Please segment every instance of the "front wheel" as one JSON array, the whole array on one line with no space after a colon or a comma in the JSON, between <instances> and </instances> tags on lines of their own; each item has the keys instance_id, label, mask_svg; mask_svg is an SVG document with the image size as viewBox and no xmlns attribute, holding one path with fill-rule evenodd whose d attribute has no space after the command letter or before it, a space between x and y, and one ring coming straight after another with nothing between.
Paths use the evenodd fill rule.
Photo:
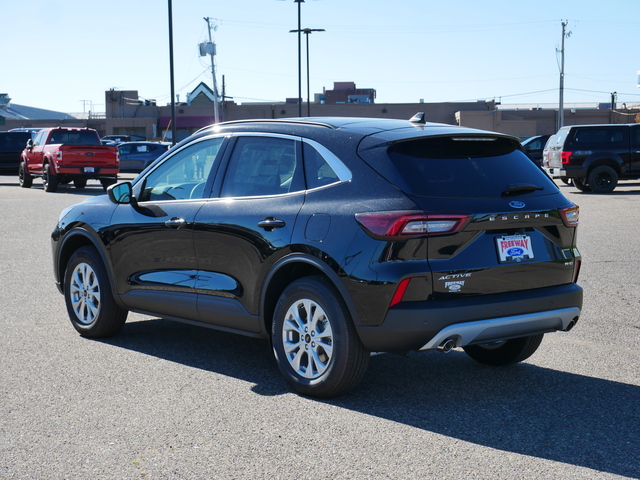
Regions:
<instances>
[{"instance_id":1,"label":"front wheel","mask_svg":"<svg viewBox=\"0 0 640 480\"><path fill-rule=\"evenodd\" d=\"M575 187L579 190L583 192L590 192L591 188L587 185L586 180L587 179L581 178L573 178L573 183Z\"/></svg>"},{"instance_id":2,"label":"front wheel","mask_svg":"<svg viewBox=\"0 0 640 480\"><path fill-rule=\"evenodd\" d=\"M33 176L27 173L26 168L25 162L21 161L19 168L18 174L19 178L19 183L20 187L25 188L31 188L33 181Z\"/></svg>"},{"instance_id":3,"label":"front wheel","mask_svg":"<svg viewBox=\"0 0 640 480\"><path fill-rule=\"evenodd\" d=\"M102 186L104 191L106 191L108 187L116 183L117 183L117 179L113 178L103 178L99 180Z\"/></svg>"},{"instance_id":4,"label":"front wheel","mask_svg":"<svg viewBox=\"0 0 640 480\"><path fill-rule=\"evenodd\" d=\"M85 188L87 183L87 179L85 178L78 178L73 180L74 186L76 188L81 189Z\"/></svg>"},{"instance_id":5,"label":"front wheel","mask_svg":"<svg viewBox=\"0 0 640 480\"><path fill-rule=\"evenodd\" d=\"M286 379L298 393L319 398L329 398L344 394L356 387L366 372L370 355L360 341L347 308L339 294L325 277L316 276L299 279L285 289L276 305L272 327L272 340L274 354L280 369Z\"/></svg>"},{"instance_id":6,"label":"front wheel","mask_svg":"<svg viewBox=\"0 0 640 480\"><path fill-rule=\"evenodd\" d=\"M119 331L125 323L128 311L119 307L114 301L108 277L103 263L97 251L90 247L81 247L71 256L66 269L64 279L64 291L65 301L69 317L75 329L83 336L93 338L100 338L110 336Z\"/></svg>"},{"instance_id":7,"label":"front wheel","mask_svg":"<svg viewBox=\"0 0 640 480\"><path fill-rule=\"evenodd\" d=\"M538 348L543 338L544 334L539 334L530 336L517 338L508 340L483 344L470 345L463 347L464 351L473 359L481 363L490 365L499 366L508 365L520 362L530 357Z\"/></svg>"},{"instance_id":8,"label":"front wheel","mask_svg":"<svg viewBox=\"0 0 640 480\"><path fill-rule=\"evenodd\" d=\"M59 184L59 180L57 176L51 172L51 168L49 164L45 164L43 171L43 177L42 177L44 188L46 192L56 192Z\"/></svg>"}]
</instances>

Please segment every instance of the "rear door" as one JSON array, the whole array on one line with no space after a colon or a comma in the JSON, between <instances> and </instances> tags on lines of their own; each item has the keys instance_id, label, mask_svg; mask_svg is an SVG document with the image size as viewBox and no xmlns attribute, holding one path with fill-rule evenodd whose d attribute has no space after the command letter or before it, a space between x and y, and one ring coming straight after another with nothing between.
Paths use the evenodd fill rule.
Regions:
<instances>
[{"instance_id":1,"label":"rear door","mask_svg":"<svg viewBox=\"0 0 640 480\"><path fill-rule=\"evenodd\" d=\"M196 215L194 240L199 272L196 287L198 291L198 307L202 320L225 327L258 333L260 329L258 305L264 278L273 263L290 252L289 246L296 219L305 199L304 174L301 162L300 143L296 138L276 135L241 135L234 138L225 172L221 171L214 190L214 197L205 203Z\"/></svg>"},{"instance_id":2,"label":"rear door","mask_svg":"<svg viewBox=\"0 0 640 480\"><path fill-rule=\"evenodd\" d=\"M49 130L43 130L38 133L34 139L32 148L27 150L27 157L28 171L31 173L41 173L43 164L45 142L49 133Z\"/></svg>"}]
</instances>

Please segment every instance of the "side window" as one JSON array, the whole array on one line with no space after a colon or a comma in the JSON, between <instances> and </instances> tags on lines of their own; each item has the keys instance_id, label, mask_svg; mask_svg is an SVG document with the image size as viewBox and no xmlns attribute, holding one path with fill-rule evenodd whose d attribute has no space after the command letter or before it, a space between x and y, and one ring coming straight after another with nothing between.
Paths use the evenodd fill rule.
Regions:
<instances>
[{"instance_id":1,"label":"side window","mask_svg":"<svg viewBox=\"0 0 640 480\"><path fill-rule=\"evenodd\" d=\"M631 129L632 135L631 133L633 147L636 151L640 148L640 126L632 126Z\"/></svg>"},{"instance_id":2,"label":"side window","mask_svg":"<svg viewBox=\"0 0 640 480\"><path fill-rule=\"evenodd\" d=\"M224 138L216 138L199 142L188 146L175 153L149 174L145 179L139 197L139 201L157 201L190 199L203 197L204 187L212 170L217 154Z\"/></svg>"},{"instance_id":3,"label":"side window","mask_svg":"<svg viewBox=\"0 0 640 480\"><path fill-rule=\"evenodd\" d=\"M303 143L303 152L305 167L305 175L307 188L311 189L337 182L339 178L335 171L330 166L322 155L317 150L307 143Z\"/></svg>"},{"instance_id":4,"label":"side window","mask_svg":"<svg viewBox=\"0 0 640 480\"><path fill-rule=\"evenodd\" d=\"M581 144L602 145L603 147L622 144L627 144L628 140L628 127L587 127L577 129L574 139L574 143L581 145Z\"/></svg>"},{"instance_id":5,"label":"side window","mask_svg":"<svg viewBox=\"0 0 640 480\"><path fill-rule=\"evenodd\" d=\"M47 132L45 131L41 132L39 132L34 139L33 144L34 146L38 146L43 144L44 143Z\"/></svg>"},{"instance_id":6,"label":"side window","mask_svg":"<svg viewBox=\"0 0 640 480\"><path fill-rule=\"evenodd\" d=\"M304 190L303 184L302 173L296 153L296 142L291 139L262 136L242 136L237 139L222 186L221 197L234 197L263 196L283 194Z\"/></svg>"}]
</instances>

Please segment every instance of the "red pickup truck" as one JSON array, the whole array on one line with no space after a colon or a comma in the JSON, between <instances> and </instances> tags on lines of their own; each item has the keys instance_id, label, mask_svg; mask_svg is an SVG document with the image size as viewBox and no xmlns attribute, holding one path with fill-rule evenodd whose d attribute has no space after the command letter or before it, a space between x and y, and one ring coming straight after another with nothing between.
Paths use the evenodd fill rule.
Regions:
<instances>
[{"instance_id":1,"label":"red pickup truck","mask_svg":"<svg viewBox=\"0 0 640 480\"><path fill-rule=\"evenodd\" d=\"M22 153L19 168L19 182L21 187L26 188L31 187L34 177L41 177L46 192L55 192L59 184L73 182L76 188L85 188L88 179L98 179L105 190L110 185L116 182L119 171L119 159L117 147L102 145L97 131L89 128L74 128L57 127L41 129L32 141L28 141L26 147Z\"/></svg>"}]
</instances>

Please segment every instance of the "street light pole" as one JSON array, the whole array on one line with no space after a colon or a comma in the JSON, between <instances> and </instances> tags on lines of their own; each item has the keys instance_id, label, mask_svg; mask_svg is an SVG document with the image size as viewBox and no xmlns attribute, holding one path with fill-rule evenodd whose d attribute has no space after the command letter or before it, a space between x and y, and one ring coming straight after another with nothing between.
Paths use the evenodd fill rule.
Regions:
<instances>
[{"instance_id":1,"label":"street light pole","mask_svg":"<svg viewBox=\"0 0 640 480\"><path fill-rule=\"evenodd\" d=\"M307 79L306 77L307 85L307 117L310 117L310 77L309 42L309 35L313 32L324 32L324 29L316 29L304 28L306 29L291 30L289 33L298 32L298 34L303 33L306 35L306 69Z\"/></svg>"},{"instance_id":2,"label":"street light pole","mask_svg":"<svg viewBox=\"0 0 640 480\"><path fill-rule=\"evenodd\" d=\"M297 28L298 36L298 116L302 118L302 78L301 55L301 35L302 31L301 26L301 3L304 3L305 0L294 0L294 2L298 4L298 30Z\"/></svg>"}]
</instances>

